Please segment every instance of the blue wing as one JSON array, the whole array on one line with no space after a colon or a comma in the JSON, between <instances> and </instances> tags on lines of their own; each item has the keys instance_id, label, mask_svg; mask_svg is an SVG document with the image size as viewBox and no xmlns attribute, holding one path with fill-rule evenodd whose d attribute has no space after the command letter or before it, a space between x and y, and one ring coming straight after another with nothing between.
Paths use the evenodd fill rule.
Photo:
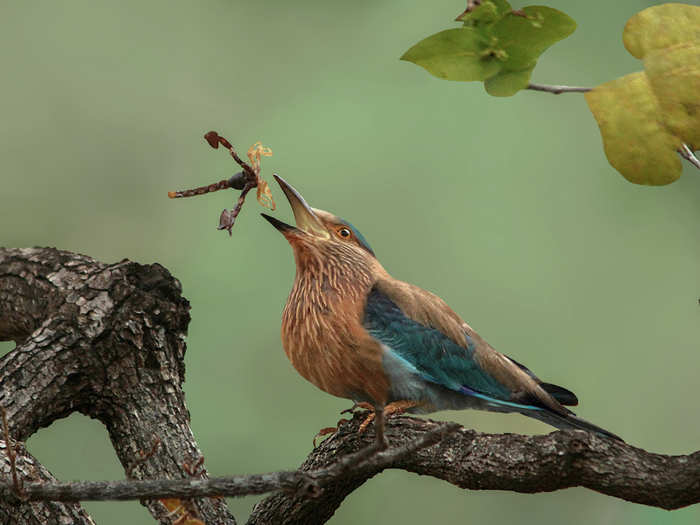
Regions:
<instances>
[{"instance_id":1,"label":"blue wing","mask_svg":"<svg viewBox=\"0 0 700 525\"><path fill-rule=\"evenodd\" d=\"M474 342L467 334L465 347L458 344L438 330L415 321L407 316L393 300L375 287L368 295L363 324L370 334L382 344L385 352L384 367L392 382L392 388L402 392L394 397L412 396L417 397L422 393L428 397L435 397L435 389L428 393L424 383L438 386L461 395L481 399L492 405L518 410L541 410L539 406L510 401L512 392L480 367L474 357L476 347ZM432 401L436 408L456 408L454 401L442 403Z\"/></svg>"}]
</instances>

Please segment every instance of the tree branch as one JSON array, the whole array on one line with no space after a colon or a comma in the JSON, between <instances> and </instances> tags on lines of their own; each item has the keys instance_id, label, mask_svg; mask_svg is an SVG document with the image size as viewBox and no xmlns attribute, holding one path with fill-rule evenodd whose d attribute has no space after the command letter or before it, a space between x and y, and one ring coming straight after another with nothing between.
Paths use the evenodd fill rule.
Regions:
<instances>
[{"instance_id":1,"label":"tree branch","mask_svg":"<svg viewBox=\"0 0 700 525\"><path fill-rule=\"evenodd\" d=\"M58 501L65 502L178 498L185 499L207 497L234 497L266 493L280 490L291 491L307 497L320 494L323 488L351 471L360 471L368 469L383 470L416 451L433 445L445 436L462 427L455 423L438 424L418 438L401 446L378 452L375 443L357 452L338 459L327 468L308 472L296 471L286 471L255 475L224 477L207 479L102 481L98 482L70 482L66 483L48 482L31 483L24 486L22 497L23 501ZM10 501L17 498L14 485L9 483L0 483L0 499Z\"/></svg>"},{"instance_id":2,"label":"tree branch","mask_svg":"<svg viewBox=\"0 0 700 525\"><path fill-rule=\"evenodd\" d=\"M191 432L183 391L185 338L189 318L189 304L180 294L180 284L160 264L141 265L127 261L109 265L84 256L52 249L0 249L0 340L14 339L19 346L0 358L0 404L6 409L10 433L13 439L24 441L38 429L77 411L99 420L106 426L116 453L125 470L130 469L134 478L188 478L182 464L202 456ZM192 503L196 516L208 523L235 523L223 500L201 499ZM164 507L157 501L144 501L147 508L157 519L164 515ZM162 443L145 462L142 454L152 448L156 436Z\"/></svg>"},{"instance_id":3,"label":"tree branch","mask_svg":"<svg viewBox=\"0 0 700 525\"><path fill-rule=\"evenodd\" d=\"M388 468L396 468L441 479L464 489L481 490L506 490L524 493L548 492L578 486L632 502L668 509L674 509L700 502L700 451L687 456L669 456L651 453L621 442L604 439L582 431L559 431L546 435L530 436L507 434L484 434L461 428L436 444L394 462ZM320 496L314 499L282 492L270 496L254 507L249 523L319 524L327 521L348 495L384 468L366 468L352 471L326 486ZM355 452L373 443L373 432L356 433L363 417L357 416L313 452L300 468L305 472L313 472L333 464L339 456ZM387 434L392 447L401 446L415 440L439 423L406 417L388 419Z\"/></svg>"},{"instance_id":4,"label":"tree branch","mask_svg":"<svg viewBox=\"0 0 700 525\"><path fill-rule=\"evenodd\" d=\"M390 418L386 429L391 448L377 452L373 430L357 433L364 415L358 414L310 454L298 471L212 479L184 467L201 456L191 432L181 386L184 378L184 337L189 319L187 302L180 294L179 283L160 265L144 266L125 261L110 266L83 256L51 249L0 250L0 340L14 339L20 346L0 358L0 406L6 407L9 441L25 439L38 429L76 410L104 422L125 472L135 478L119 482L58 483L19 445L14 459L19 483L12 483L11 455L0 452L0 516L2 523L44 523L58 516L69 523L92 523L89 517L72 501L92 499L141 499L160 523L171 523L159 498L183 498L195 517L207 523L235 523L223 500L211 497L276 492L255 506L249 523L325 523L351 491L389 467L439 478L466 489L490 489L532 493L582 486L621 499L671 510L700 502L700 451L686 456L664 456L582 432L557 432L542 436L500 435L481 434L455 425L405 417ZM8 435L0 445L7 447Z\"/></svg>"}]
</instances>

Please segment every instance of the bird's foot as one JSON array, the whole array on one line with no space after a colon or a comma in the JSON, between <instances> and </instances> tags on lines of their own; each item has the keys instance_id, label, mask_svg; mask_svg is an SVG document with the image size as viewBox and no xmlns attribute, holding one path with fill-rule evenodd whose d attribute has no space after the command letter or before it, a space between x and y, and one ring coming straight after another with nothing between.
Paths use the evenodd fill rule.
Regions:
<instances>
[{"instance_id":1,"label":"bird's foot","mask_svg":"<svg viewBox=\"0 0 700 525\"><path fill-rule=\"evenodd\" d=\"M420 404L415 401L402 400L391 403L384 408L384 414L385 418L402 414L409 409L417 406ZM374 420L376 416L374 408L371 405L364 403L370 407L368 409L372 411L361 424L357 431L362 434L367 428L370 423ZM363 406L359 406L362 404L357 404L355 405L361 408L366 408Z\"/></svg>"},{"instance_id":2,"label":"bird's foot","mask_svg":"<svg viewBox=\"0 0 700 525\"><path fill-rule=\"evenodd\" d=\"M335 434L338 430L341 424L349 422L349 419L340 419L335 427L325 427L319 430L315 437L313 439L313 444L314 448L317 448L317 440L324 436Z\"/></svg>"}]
</instances>

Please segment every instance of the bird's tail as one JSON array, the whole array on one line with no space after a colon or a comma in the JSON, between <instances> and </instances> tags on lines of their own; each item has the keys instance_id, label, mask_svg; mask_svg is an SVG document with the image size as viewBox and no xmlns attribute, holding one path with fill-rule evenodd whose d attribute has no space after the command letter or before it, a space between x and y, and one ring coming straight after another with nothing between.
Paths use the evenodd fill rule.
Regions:
<instances>
[{"instance_id":1,"label":"bird's tail","mask_svg":"<svg viewBox=\"0 0 700 525\"><path fill-rule=\"evenodd\" d=\"M546 410L535 410L522 413L559 429L572 429L585 430L596 434L603 437L618 440L624 442L622 438L577 416L571 412L566 415L562 415Z\"/></svg>"}]
</instances>

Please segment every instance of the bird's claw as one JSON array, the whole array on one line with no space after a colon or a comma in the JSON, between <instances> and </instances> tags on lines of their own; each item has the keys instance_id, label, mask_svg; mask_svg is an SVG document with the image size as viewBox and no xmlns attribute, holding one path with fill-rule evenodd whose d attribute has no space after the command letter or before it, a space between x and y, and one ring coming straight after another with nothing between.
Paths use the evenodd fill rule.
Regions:
<instances>
[{"instance_id":1,"label":"bird's claw","mask_svg":"<svg viewBox=\"0 0 700 525\"><path fill-rule=\"evenodd\" d=\"M385 418L403 414L407 409L415 407L419 405L419 403L413 401L409 401L397 401L391 403L384 408L384 414ZM370 407L366 409L371 410L371 412L361 424L358 429L358 433L363 433L371 422L375 419L375 412L374 407L366 403L364 404ZM354 407L367 408L360 403L356 403Z\"/></svg>"},{"instance_id":2,"label":"bird's claw","mask_svg":"<svg viewBox=\"0 0 700 525\"><path fill-rule=\"evenodd\" d=\"M358 429L358 433L364 433L367 428L371 422L375 419L375 413L373 410L365 419L361 424Z\"/></svg>"},{"instance_id":3,"label":"bird's claw","mask_svg":"<svg viewBox=\"0 0 700 525\"><path fill-rule=\"evenodd\" d=\"M350 422L346 419L340 419L335 427L325 427L319 430L315 437L313 439L313 445L315 449L320 444L317 444L317 439L328 435L335 434L343 423Z\"/></svg>"}]
</instances>

